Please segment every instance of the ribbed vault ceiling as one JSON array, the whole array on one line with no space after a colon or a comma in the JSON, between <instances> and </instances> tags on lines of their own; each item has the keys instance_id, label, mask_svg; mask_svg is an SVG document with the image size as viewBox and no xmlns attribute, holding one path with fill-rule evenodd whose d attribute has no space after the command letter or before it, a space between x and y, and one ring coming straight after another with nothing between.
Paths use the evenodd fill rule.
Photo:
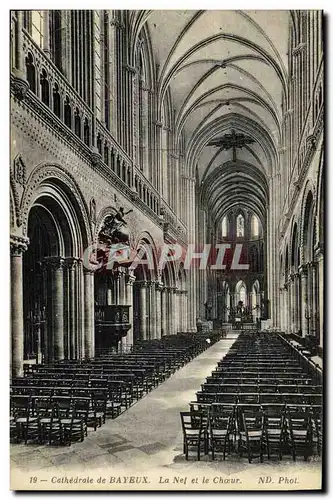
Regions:
<instances>
[{"instance_id":1,"label":"ribbed vault ceiling","mask_svg":"<svg viewBox=\"0 0 333 500\"><path fill-rule=\"evenodd\" d=\"M226 208L225 198L236 201L237 195L246 202L256 205L257 211L262 212L264 200L263 193L253 188L272 175L276 166L282 119L281 110L282 96L286 90L289 11L160 11L156 10L141 16L147 23L158 73L159 104L163 102L166 92L170 90L175 113L177 138L184 133L186 148L186 160L190 173L198 175L203 191L203 198L207 199L207 193L212 193L209 204L211 214L220 216ZM232 132L248 134L256 141L236 151L240 167L237 176L237 189L233 182L226 183L222 173L236 171L237 163L231 151L206 145L211 140ZM267 183L260 186L265 189L265 199L267 204Z\"/></svg>"}]
</instances>

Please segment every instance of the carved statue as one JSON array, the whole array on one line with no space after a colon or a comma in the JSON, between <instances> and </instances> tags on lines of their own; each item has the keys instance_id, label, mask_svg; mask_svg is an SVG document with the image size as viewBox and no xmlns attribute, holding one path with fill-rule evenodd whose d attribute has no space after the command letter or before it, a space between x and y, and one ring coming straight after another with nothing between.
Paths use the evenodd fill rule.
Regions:
<instances>
[{"instance_id":1,"label":"carved statue","mask_svg":"<svg viewBox=\"0 0 333 500\"><path fill-rule=\"evenodd\" d=\"M115 215L108 216L105 220L100 232L101 236L107 239L111 242L128 242L129 238L129 233L124 227L128 223L124 220L124 216L134 211L131 208L128 212L124 212L124 208L120 207L118 211Z\"/></svg>"}]
</instances>

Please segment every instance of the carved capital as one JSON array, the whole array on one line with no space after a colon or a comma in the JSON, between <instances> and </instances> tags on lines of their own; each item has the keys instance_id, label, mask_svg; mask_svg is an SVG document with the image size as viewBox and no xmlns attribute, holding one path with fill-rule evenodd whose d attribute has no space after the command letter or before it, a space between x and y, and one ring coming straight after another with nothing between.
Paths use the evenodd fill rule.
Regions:
<instances>
[{"instance_id":1,"label":"carved capital","mask_svg":"<svg viewBox=\"0 0 333 500\"><path fill-rule=\"evenodd\" d=\"M160 292L161 290L162 292L164 285L163 286L163 282L159 281L156 281L155 284L155 290Z\"/></svg>"},{"instance_id":2,"label":"carved capital","mask_svg":"<svg viewBox=\"0 0 333 500\"><path fill-rule=\"evenodd\" d=\"M70 271L74 271L78 263L78 259L77 259L73 257L66 257L65 259L64 257L63 264L64 268L66 268Z\"/></svg>"},{"instance_id":3,"label":"carved capital","mask_svg":"<svg viewBox=\"0 0 333 500\"><path fill-rule=\"evenodd\" d=\"M10 238L10 254L13 256L18 256L22 255L24 251L28 250L29 241L30 243L29 238L22 237L13 235L11 235Z\"/></svg>"},{"instance_id":4,"label":"carved capital","mask_svg":"<svg viewBox=\"0 0 333 500\"><path fill-rule=\"evenodd\" d=\"M153 94L154 92L151 88L143 85L142 84L141 88L143 91L148 93L149 94Z\"/></svg>"},{"instance_id":5,"label":"carved capital","mask_svg":"<svg viewBox=\"0 0 333 500\"><path fill-rule=\"evenodd\" d=\"M114 26L118 29L122 29L121 30L125 29L125 24L123 22L116 18L112 18L110 21L110 26Z\"/></svg>"},{"instance_id":6,"label":"carved capital","mask_svg":"<svg viewBox=\"0 0 333 500\"><path fill-rule=\"evenodd\" d=\"M64 260L62 257L58 256L52 256L50 257L45 257L42 261L42 265L44 265L54 271L62 270L64 266Z\"/></svg>"},{"instance_id":7,"label":"carved capital","mask_svg":"<svg viewBox=\"0 0 333 500\"><path fill-rule=\"evenodd\" d=\"M126 285L129 286L133 286L134 282L135 282L136 278L134 274L129 274L127 275L126 276Z\"/></svg>"},{"instance_id":8,"label":"carved capital","mask_svg":"<svg viewBox=\"0 0 333 500\"><path fill-rule=\"evenodd\" d=\"M136 68L135 67L130 65L131 64L125 64L123 65L124 69L125 69L134 76L135 75L138 73Z\"/></svg>"},{"instance_id":9,"label":"carved capital","mask_svg":"<svg viewBox=\"0 0 333 500\"><path fill-rule=\"evenodd\" d=\"M139 281L135 281L135 286L137 286L139 288L146 288L147 286L147 281L143 280Z\"/></svg>"},{"instance_id":10,"label":"carved capital","mask_svg":"<svg viewBox=\"0 0 333 500\"><path fill-rule=\"evenodd\" d=\"M84 268L83 271L84 275L94 275L95 271L92 269Z\"/></svg>"},{"instance_id":11,"label":"carved capital","mask_svg":"<svg viewBox=\"0 0 333 500\"><path fill-rule=\"evenodd\" d=\"M301 264L303 265L300 265L298 269L301 276L302 277L303 277L307 276L308 270L306 265L305 264Z\"/></svg>"},{"instance_id":12,"label":"carved capital","mask_svg":"<svg viewBox=\"0 0 333 500\"><path fill-rule=\"evenodd\" d=\"M293 49L292 54L295 57L299 55L301 53L306 49L306 45L303 41L302 43L300 43Z\"/></svg>"},{"instance_id":13,"label":"carved capital","mask_svg":"<svg viewBox=\"0 0 333 500\"><path fill-rule=\"evenodd\" d=\"M324 246L323 242L318 242L315 246L314 250L317 258L321 256L323 256L324 252Z\"/></svg>"},{"instance_id":14,"label":"carved capital","mask_svg":"<svg viewBox=\"0 0 333 500\"><path fill-rule=\"evenodd\" d=\"M287 117L292 115L294 111L293 108L289 108L285 113L284 116Z\"/></svg>"}]
</instances>

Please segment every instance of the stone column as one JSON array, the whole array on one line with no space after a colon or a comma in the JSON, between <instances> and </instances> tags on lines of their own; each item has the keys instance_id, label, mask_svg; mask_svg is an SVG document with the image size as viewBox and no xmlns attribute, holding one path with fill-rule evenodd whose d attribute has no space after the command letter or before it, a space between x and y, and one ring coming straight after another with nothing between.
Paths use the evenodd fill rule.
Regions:
<instances>
[{"instance_id":1,"label":"stone column","mask_svg":"<svg viewBox=\"0 0 333 500\"><path fill-rule=\"evenodd\" d=\"M167 333L167 291L165 287L161 289L161 337L165 336Z\"/></svg>"},{"instance_id":2,"label":"stone column","mask_svg":"<svg viewBox=\"0 0 333 500\"><path fill-rule=\"evenodd\" d=\"M180 292L176 287L173 292L174 307L173 312L175 320L174 323L174 334L177 335L180 330L180 318L179 313L180 309L179 304Z\"/></svg>"},{"instance_id":3,"label":"stone column","mask_svg":"<svg viewBox=\"0 0 333 500\"><path fill-rule=\"evenodd\" d=\"M162 321L161 317L162 305L161 307L162 284L159 280L155 284L156 304L155 310L156 314L156 334L155 338L157 339L161 339Z\"/></svg>"},{"instance_id":4,"label":"stone column","mask_svg":"<svg viewBox=\"0 0 333 500\"><path fill-rule=\"evenodd\" d=\"M10 241L11 271L11 355L12 353L11 359L12 377L19 377L23 375L24 343L24 331L23 308L23 260L22 256L24 251L27 250L27 246L29 242L27 238L11 236Z\"/></svg>"},{"instance_id":5,"label":"stone column","mask_svg":"<svg viewBox=\"0 0 333 500\"><path fill-rule=\"evenodd\" d=\"M129 322L131 326L131 327L128 331L126 338L127 339L126 343L129 347L133 345L133 331L134 327L133 322L133 285L135 281L135 277L133 273L134 272L129 271L129 272L126 276L126 286L125 284L126 291L125 289L126 297L126 304L130 306L129 309Z\"/></svg>"},{"instance_id":6,"label":"stone column","mask_svg":"<svg viewBox=\"0 0 333 500\"><path fill-rule=\"evenodd\" d=\"M139 300L140 310L139 314L140 314L139 318L140 330L140 339L145 340L147 339L147 283L144 281L138 283L139 287L140 285L139 292Z\"/></svg>"},{"instance_id":7,"label":"stone column","mask_svg":"<svg viewBox=\"0 0 333 500\"><path fill-rule=\"evenodd\" d=\"M84 335L85 357L89 359L93 358L95 354L95 345L94 316L94 273L92 270L84 269L84 331Z\"/></svg>"},{"instance_id":8,"label":"stone column","mask_svg":"<svg viewBox=\"0 0 333 500\"><path fill-rule=\"evenodd\" d=\"M284 325L284 330L285 332L289 332L289 291L288 283L284 283L283 288L283 305ZM259 302L260 306L260 311L261 309L261 301Z\"/></svg>"},{"instance_id":9,"label":"stone column","mask_svg":"<svg viewBox=\"0 0 333 500\"><path fill-rule=\"evenodd\" d=\"M188 321L187 323L188 317L186 313L186 312L188 309L188 292L186 289L185 294L185 303L184 314L185 332L187 332L189 331L188 326Z\"/></svg>"},{"instance_id":10,"label":"stone column","mask_svg":"<svg viewBox=\"0 0 333 500\"><path fill-rule=\"evenodd\" d=\"M13 76L13 88L16 94L19 99L23 99L25 96L29 88L29 85L26 79L25 68L23 44L23 11L19 10L16 13L15 36L15 66L12 70Z\"/></svg>"},{"instance_id":11,"label":"stone column","mask_svg":"<svg viewBox=\"0 0 333 500\"><path fill-rule=\"evenodd\" d=\"M253 293L251 292L249 292L248 295L248 302L247 306L248 305L249 312L253 317L252 304L252 297Z\"/></svg>"},{"instance_id":12,"label":"stone column","mask_svg":"<svg viewBox=\"0 0 333 500\"><path fill-rule=\"evenodd\" d=\"M84 334L85 330L85 312L84 297L83 274L83 264L82 260L78 259L77 264L75 271L76 278L75 283L76 281L76 321L77 325L76 340L76 359L84 359L85 355L85 338Z\"/></svg>"},{"instance_id":13,"label":"stone column","mask_svg":"<svg viewBox=\"0 0 333 500\"><path fill-rule=\"evenodd\" d=\"M195 226L195 184L196 180L194 177L190 177L184 176L186 181L186 190L188 198L188 241L190 244L194 244L196 235ZM188 272L189 282L188 309L188 330L191 332L196 332L196 286L196 269L195 264L193 261Z\"/></svg>"},{"instance_id":14,"label":"stone column","mask_svg":"<svg viewBox=\"0 0 333 500\"><path fill-rule=\"evenodd\" d=\"M309 314L308 305L308 289L307 268L305 265L301 265L299 268L301 279L301 294L302 298L301 311L301 323L302 335L303 337L308 334L308 321L306 317L307 314Z\"/></svg>"},{"instance_id":15,"label":"stone column","mask_svg":"<svg viewBox=\"0 0 333 500\"><path fill-rule=\"evenodd\" d=\"M113 304L117 304L116 305L120 304L119 300L120 298L120 273L117 271L113 271L112 275L113 277Z\"/></svg>"},{"instance_id":16,"label":"stone column","mask_svg":"<svg viewBox=\"0 0 333 500\"><path fill-rule=\"evenodd\" d=\"M300 284L300 277L299 273L295 273L294 276L294 320L295 332L298 333L301 328L300 323L300 306L299 308L300 300L299 288Z\"/></svg>"},{"instance_id":17,"label":"stone column","mask_svg":"<svg viewBox=\"0 0 333 500\"><path fill-rule=\"evenodd\" d=\"M150 282L148 283L149 289L149 307L148 326L149 338L151 339L155 339L156 337L156 301L155 288L155 284L154 282Z\"/></svg>"},{"instance_id":18,"label":"stone column","mask_svg":"<svg viewBox=\"0 0 333 500\"><path fill-rule=\"evenodd\" d=\"M118 49L117 45L118 32L120 28L119 24L115 18L110 20L109 27L109 53L110 59L108 62L110 69L110 86L109 90L110 106L110 130L113 136L119 141L119 137L117 135L117 104L116 100L117 92L117 80L118 68L117 53Z\"/></svg>"},{"instance_id":19,"label":"stone column","mask_svg":"<svg viewBox=\"0 0 333 500\"><path fill-rule=\"evenodd\" d=\"M72 49L71 45L72 43L71 34L72 30L71 23L71 11L67 10L61 10L61 27L62 33L61 42L61 58L63 67L62 69L68 81L73 85L72 78Z\"/></svg>"},{"instance_id":20,"label":"stone column","mask_svg":"<svg viewBox=\"0 0 333 500\"><path fill-rule=\"evenodd\" d=\"M44 10L43 13L43 50L46 54L46 55L50 56L50 46L49 27L49 10Z\"/></svg>"},{"instance_id":21,"label":"stone column","mask_svg":"<svg viewBox=\"0 0 333 500\"><path fill-rule=\"evenodd\" d=\"M69 257L64 260L64 266L66 270L67 274L67 285L66 289L67 295L66 294L67 302L67 312L66 319L67 317L66 332L66 345L65 354L67 354L67 359L76 359L76 344L75 340L76 323L75 319L76 313L75 281L75 269L77 264L77 260L73 257Z\"/></svg>"},{"instance_id":22,"label":"stone column","mask_svg":"<svg viewBox=\"0 0 333 500\"><path fill-rule=\"evenodd\" d=\"M280 329L282 332L285 331L284 324L284 319L283 302L283 287L281 287L279 288L280 296L280 305L281 303L280 312ZM256 310L256 318L258 317L257 314L258 314Z\"/></svg>"},{"instance_id":23,"label":"stone column","mask_svg":"<svg viewBox=\"0 0 333 500\"><path fill-rule=\"evenodd\" d=\"M316 254L318 269L318 298L319 330L319 345L322 349L323 345L323 338L324 316L324 260L323 251L320 245L316 250Z\"/></svg>"},{"instance_id":24,"label":"stone column","mask_svg":"<svg viewBox=\"0 0 333 500\"><path fill-rule=\"evenodd\" d=\"M108 276L107 279L107 305L111 305L114 303L113 296L114 295L113 290L113 280L112 276Z\"/></svg>"},{"instance_id":25,"label":"stone column","mask_svg":"<svg viewBox=\"0 0 333 500\"><path fill-rule=\"evenodd\" d=\"M308 322L308 334L312 334L313 320L313 312L314 314L313 307L314 298L313 295L313 281L312 266L312 262L309 262L306 264L307 268L307 291L308 301L307 299L308 307L308 314L310 315L310 319Z\"/></svg>"},{"instance_id":26,"label":"stone column","mask_svg":"<svg viewBox=\"0 0 333 500\"><path fill-rule=\"evenodd\" d=\"M183 290L179 290L178 300L179 308L179 330L180 332L184 332L184 309L184 292Z\"/></svg>"},{"instance_id":27,"label":"stone column","mask_svg":"<svg viewBox=\"0 0 333 500\"><path fill-rule=\"evenodd\" d=\"M170 287L168 291L169 299L168 308L169 328L169 334L171 335L175 335L175 300L174 288Z\"/></svg>"},{"instance_id":28,"label":"stone column","mask_svg":"<svg viewBox=\"0 0 333 500\"><path fill-rule=\"evenodd\" d=\"M311 326L313 333L314 331L317 336L317 318L318 310L317 306L318 300L317 279L317 263L315 262L311 262L310 267L310 271L312 275L312 326Z\"/></svg>"},{"instance_id":29,"label":"stone column","mask_svg":"<svg viewBox=\"0 0 333 500\"><path fill-rule=\"evenodd\" d=\"M51 274L51 289L52 311L52 324L51 351L53 351L53 359L56 361L64 359L64 284L64 273L63 269L64 259L60 257L49 257L44 260L50 266Z\"/></svg>"},{"instance_id":30,"label":"stone column","mask_svg":"<svg viewBox=\"0 0 333 500\"><path fill-rule=\"evenodd\" d=\"M289 285L290 305L290 330L291 332L295 332L295 291L294 274L290 274L289 277Z\"/></svg>"},{"instance_id":31,"label":"stone column","mask_svg":"<svg viewBox=\"0 0 333 500\"><path fill-rule=\"evenodd\" d=\"M171 305L171 288L169 287L165 287L165 300L166 320L166 330L165 335L171 335L172 333L172 316L170 312L172 310Z\"/></svg>"}]
</instances>

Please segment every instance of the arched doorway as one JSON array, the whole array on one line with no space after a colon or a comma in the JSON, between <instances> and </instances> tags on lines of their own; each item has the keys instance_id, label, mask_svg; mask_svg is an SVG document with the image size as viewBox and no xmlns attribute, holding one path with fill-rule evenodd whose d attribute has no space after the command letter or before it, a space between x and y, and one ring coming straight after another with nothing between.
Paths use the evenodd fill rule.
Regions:
<instances>
[{"instance_id":1,"label":"arched doorway","mask_svg":"<svg viewBox=\"0 0 333 500\"><path fill-rule=\"evenodd\" d=\"M58 179L48 178L41 182L34 192L27 219L27 235L30 241L27 251L23 255L23 315L24 333L23 340L24 348L23 357L27 360L36 359L37 362L51 362L63 359L72 359L91 358L94 354L93 275L92 270L84 267L82 257L88 245L88 236L78 199L74 196L75 188L71 189L70 182L66 185Z\"/></svg>"}]
</instances>

